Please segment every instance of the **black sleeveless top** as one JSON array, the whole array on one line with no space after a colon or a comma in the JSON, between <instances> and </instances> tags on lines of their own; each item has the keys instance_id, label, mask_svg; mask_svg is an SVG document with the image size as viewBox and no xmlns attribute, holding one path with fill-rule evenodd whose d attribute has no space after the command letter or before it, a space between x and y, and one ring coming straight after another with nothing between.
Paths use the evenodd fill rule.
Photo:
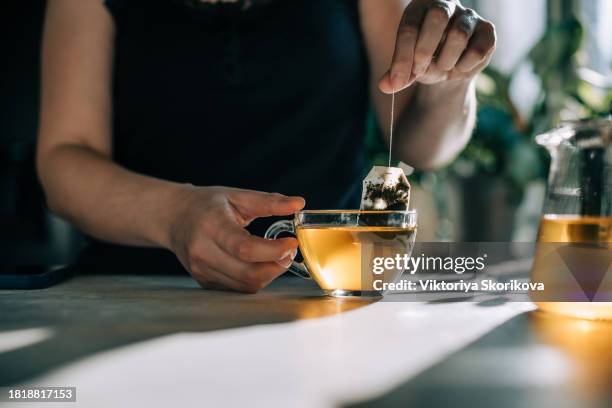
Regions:
<instances>
[{"instance_id":1,"label":"black sleeveless top","mask_svg":"<svg viewBox=\"0 0 612 408\"><path fill-rule=\"evenodd\" d=\"M363 166L365 125L369 103L368 86L369 70L360 26L357 0L245 0L234 3L201 4L195 0L144 0L106 0L116 25L113 103L113 149L116 162L134 171L164 179L204 186L219 185L304 196L309 209L358 207ZM270 221L257 222L251 231L261 235Z\"/></svg>"}]
</instances>

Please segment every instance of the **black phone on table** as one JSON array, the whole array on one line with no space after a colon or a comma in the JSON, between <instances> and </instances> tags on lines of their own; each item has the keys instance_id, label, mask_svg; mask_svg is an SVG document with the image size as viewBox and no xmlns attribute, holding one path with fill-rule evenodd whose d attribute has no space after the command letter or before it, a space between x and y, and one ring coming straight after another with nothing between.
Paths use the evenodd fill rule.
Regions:
<instances>
[{"instance_id":1,"label":"black phone on table","mask_svg":"<svg viewBox=\"0 0 612 408\"><path fill-rule=\"evenodd\" d=\"M4 265L0 264L0 289L18 289L22 290L35 289L41 289L49 287L58 283L72 276L72 271L67 266L62 266L26 265Z\"/></svg>"}]
</instances>

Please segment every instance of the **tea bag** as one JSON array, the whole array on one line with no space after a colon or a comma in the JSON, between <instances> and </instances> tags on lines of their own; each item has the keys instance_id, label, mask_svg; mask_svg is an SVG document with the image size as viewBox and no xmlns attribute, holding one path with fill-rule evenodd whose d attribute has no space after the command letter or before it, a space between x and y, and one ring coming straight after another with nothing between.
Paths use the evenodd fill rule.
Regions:
<instances>
[{"instance_id":1,"label":"tea bag","mask_svg":"<svg viewBox=\"0 0 612 408\"><path fill-rule=\"evenodd\" d=\"M409 209L410 191L410 185L406 177L406 173L411 174L414 169L400 162L400 167L391 167L392 157L393 135L394 127L395 91L391 98L390 120L389 160L388 166L374 166L363 181L362 196L360 210L400 211L405 211Z\"/></svg>"},{"instance_id":2,"label":"tea bag","mask_svg":"<svg viewBox=\"0 0 612 408\"><path fill-rule=\"evenodd\" d=\"M410 185L406 176L406 172L412 174L412 168L401 163L401 167L374 166L363 181L363 186L360 210L400 211L404 211L409 209L410 194Z\"/></svg>"}]
</instances>

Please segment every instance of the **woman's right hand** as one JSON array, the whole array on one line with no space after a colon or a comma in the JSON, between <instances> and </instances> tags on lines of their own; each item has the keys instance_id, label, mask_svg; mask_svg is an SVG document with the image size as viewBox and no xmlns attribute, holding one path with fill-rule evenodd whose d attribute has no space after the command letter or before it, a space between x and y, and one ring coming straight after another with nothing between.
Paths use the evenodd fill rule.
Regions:
<instances>
[{"instance_id":1,"label":"woman's right hand","mask_svg":"<svg viewBox=\"0 0 612 408\"><path fill-rule=\"evenodd\" d=\"M170 248L193 277L203 288L236 290L241 292L254 293L268 285L275 278L286 271L297 252L298 243L295 238L284 238L276 240L267 240L250 234L245 228L256 218L274 216L285 216L293 214L304 207L305 201L300 197L289 197L274 193L268 193L224 187L199 187L187 186L178 209L171 223L169 236Z\"/></svg>"}]
</instances>

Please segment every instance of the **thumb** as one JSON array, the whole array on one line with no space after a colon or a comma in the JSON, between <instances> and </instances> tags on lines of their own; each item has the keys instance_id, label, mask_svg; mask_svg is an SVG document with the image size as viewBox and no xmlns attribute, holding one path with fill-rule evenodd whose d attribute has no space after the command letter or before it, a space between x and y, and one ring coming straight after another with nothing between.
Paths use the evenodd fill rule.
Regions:
<instances>
[{"instance_id":1,"label":"thumb","mask_svg":"<svg viewBox=\"0 0 612 408\"><path fill-rule=\"evenodd\" d=\"M245 190L231 193L228 197L229 201L245 220L249 222L258 217L281 216L291 215L300 210L305 206L305 200L301 197L291 197L276 193L269 193Z\"/></svg>"}]
</instances>

